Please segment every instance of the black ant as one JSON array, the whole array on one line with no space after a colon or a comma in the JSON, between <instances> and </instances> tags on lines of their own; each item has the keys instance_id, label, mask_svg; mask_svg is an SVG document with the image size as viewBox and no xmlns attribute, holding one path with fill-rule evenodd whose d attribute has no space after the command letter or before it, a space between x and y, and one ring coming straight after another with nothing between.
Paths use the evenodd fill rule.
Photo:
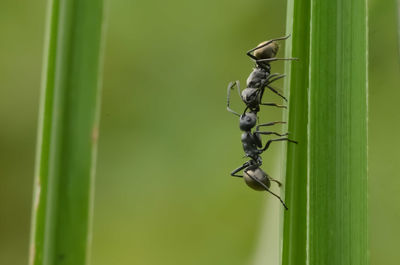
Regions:
<instances>
[{"instance_id":1,"label":"black ant","mask_svg":"<svg viewBox=\"0 0 400 265\"><path fill-rule=\"evenodd\" d=\"M269 189L272 181L276 182L281 187L281 183L268 175L260 168L262 161L261 154L268 149L271 143L277 141L287 141L298 144L297 142L285 137L267 141L264 147L262 147L261 135L268 135L287 136L289 133L281 134L274 132L269 132L259 131L261 126L270 126L281 123L286 123L284 122L272 122L263 124L259 124L256 128L255 132L251 132L257 121L257 116L255 112L250 112L240 115L235 112L232 112L240 117L239 127L241 131L243 131L241 139L245 156L252 159L248 161L241 166L231 172L231 176L242 177L248 186L256 190L265 190L278 198L287 211L288 208L280 197L280 196L274 193ZM238 175L237 173L244 170L245 175Z\"/></svg>"},{"instance_id":2,"label":"black ant","mask_svg":"<svg viewBox=\"0 0 400 265\"><path fill-rule=\"evenodd\" d=\"M243 113L250 109L251 111L258 112L260 108L259 105L264 105L273 106L281 108L287 108L285 106L274 103L262 103L262 97L266 86L268 88L273 92L278 95L286 101L288 99L285 97L274 88L270 86L270 84L286 76L277 73L273 74L270 74L271 67L269 62L280 60L297 60L297 58L277 58L275 57L279 49L279 47L276 41L281 40L285 40L291 36L289 34L288 36L274 39L260 43L258 46L248 51L246 54L255 61L255 67L247 79L246 85L247 87L241 91L239 81L231 82L229 83L227 91L227 107L228 111L233 112L229 107L230 95L231 91L234 87L236 85L238 93L241 98L246 105L246 108Z\"/></svg>"}]
</instances>

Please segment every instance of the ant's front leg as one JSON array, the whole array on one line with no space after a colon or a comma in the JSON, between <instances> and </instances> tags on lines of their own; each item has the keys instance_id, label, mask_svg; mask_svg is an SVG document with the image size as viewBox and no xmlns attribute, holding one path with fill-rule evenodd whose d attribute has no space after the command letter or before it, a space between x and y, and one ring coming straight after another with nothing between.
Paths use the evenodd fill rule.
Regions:
<instances>
[{"instance_id":1,"label":"ant's front leg","mask_svg":"<svg viewBox=\"0 0 400 265\"><path fill-rule=\"evenodd\" d=\"M274 106L279 108L283 108L287 109L287 106L283 105L281 105L274 103L260 103L260 105Z\"/></svg>"}]
</instances>

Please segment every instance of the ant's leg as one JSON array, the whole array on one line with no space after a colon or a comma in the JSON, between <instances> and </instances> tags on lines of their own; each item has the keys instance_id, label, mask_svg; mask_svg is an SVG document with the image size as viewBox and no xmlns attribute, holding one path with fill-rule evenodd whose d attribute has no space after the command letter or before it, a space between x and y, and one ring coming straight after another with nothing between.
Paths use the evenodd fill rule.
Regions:
<instances>
[{"instance_id":1,"label":"ant's leg","mask_svg":"<svg viewBox=\"0 0 400 265\"><path fill-rule=\"evenodd\" d=\"M287 75L283 74L280 74L276 73L274 74L273 74L267 77L269 78L266 79L266 84L264 85L268 85L280 79L285 77ZM273 77L277 77L273 79L272 79Z\"/></svg>"},{"instance_id":2,"label":"ant's leg","mask_svg":"<svg viewBox=\"0 0 400 265\"><path fill-rule=\"evenodd\" d=\"M269 126L280 123L287 123L285 122L270 122L272 123L261 124L257 126L256 127L256 132L255 130L254 134L269 135L273 135L271 134L279 136L285 136L289 135L289 133L281 134L274 132L268 132L270 131L266 132L260 132L259 130L261 126Z\"/></svg>"},{"instance_id":3,"label":"ant's leg","mask_svg":"<svg viewBox=\"0 0 400 265\"><path fill-rule=\"evenodd\" d=\"M274 106L279 108L283 108L287 109L287 106L283 105L281 105L274 103L260 103L260 105Z\"/></svg>"},{"instance_id":4,"label":"ant's leg","mask_svg":"<svg viewBox=\"0 0 400 265\"><path fill-rule=\"evenodd\" d=\"M246 111L250 108L247 106L246 107L244 110L242 115L245 115Z\"/></svg>"},{"instance_id":5,"label":"ant's leg","mask_svg":"<svg viewBox=\"0 0 400 265\"><path fill-rule=\"evenodd\" d=\"M274 74L270 74L267 78L268 79L272 77L279 76L283 74L277 73L272 73Z\"/></svg>"},{"instance_id":6,"label":"ant's leg","mask_svg":"<svg viewBox=\"0 0 400 265\"><path fill-rule=\"evenodd\" d=\"M286 122L282 121L275 121L277 122L272 122L268 123L260 124L256 126L256 131L259 131L259 127L264 126L272 126L278 124L286 124Z\"/></svg>"},{"instance_id":7,"label":"ant's leg","mask_svg":"<svg viewBox=\"0 0 400 265\"><path fill-rule=\"evenodd\" d=\"M270 179L269 177L270 181L276 182L280 188L282 185L283 184L279 181L270 177Z\"/></svg>"},{"instance_id":8,"label":"ant's leg","mask_svg":"<svg viewBox=\"0 0 400 265\"><path fill-rule=\"evenodd\" d=\"M297 58L269 58L265 59L256 59L256 63L265 62L271 62L279 60L296 60L296 61L300 59Z\"/></svg>"},{"instance_id":9,"label":"ant's leg","mask_svg":"<svg viewBox=\"0 0 400 265\"><path fill-rule=\"evenodd\" d=\"M268 135L284 136L290 135L288 134L290 133L280 134L276 132L262 132L256 131L255 134Z\"/></svg>"},{"instance_id":10,"label":"ant's leg","mask_svg":"<svg viewBox=\"0 0 400 265\"><path fill-rule=\"evenodd\" d=\"M275 89L268 85L265 86L267 87L273 92L278 95L287 102L288 101L286 97L281 94Z\"/></svg>"},{"instance_id":11,"label":"ant's leg","mask_svg":"<svg viewBox=\"0 0 400 265\"><path fill-rule=\"evenodd\" d=\"M276 94L283 98L286 102L287 101L286 97L283 96L279 91L274 88L268 85L280 79L285 77L286 75L284 74L280 75L276 73L271 75L265 80L264 79L262 86L265 87L265 86L267 87ZM273 78L274 77L276 78Z\"/></svg>"},{"instance_id":12,"label":"ant's leg","mask_svg":"<svg viewBox=\"0 0 400 265\"><path fill-rule=\"evenodd\" d=\"M250 57L255 60L257 60L257 58L253 55L251 53L258 49L262 48L270 44L275 41L281 40L285 40L289 38L291 36L290 34L287 36L278 38L270 40L265 43L264 44L254 48L248 51L246 54Z\"/></svg>"},{"instance_id":13,"label":"ant's leg","mask_svg":"<svg viewBox=\"0 0 400 265\"><path fill-rule=\"evenodd\" d=\"M261 86L260 91L260 97L259 98L261 103L263 95L265 91L265 86Z\"/></svg>"},{"instance_id":14,"label":"ant's leg","mask_svg":"<svg viewBox=\"0 0 400 265\"><path fill-rule=\"evenodd\" d=\"M279 181L273 178L268 175L267 176L269 180L277 183L280 188L282 185L283 184Z\"/></svg>"},{"instance_id":15,"label":"ant's leg","mask_svg":"<svg viewBox=\"0 0 400 265\"><path fill-rule=\"evenodd\" d=\"M266 105L262 103L261 103L263 96L263 95L265 91L265 87L266 86L262 85L259 90L260 90L259 103L260 101L259 105Z\"/></svg>"},{"instance_id":16,"label":"ant's leg","mask_svg":"<svg viewBox=\"0 0 400 265\"><path fill-rule=\"evenodd\" d=\"M273 192L263 183L256 178L252 176L249 174L247 174L248 176L258 183L263 187L264 187L265 190L270 193L277 198L278 198L286 210L288 210L288 208L284 202L280 197L281 196L279 196Z\"/></svg>"},{"instance_id":17,"label":"ant's leg","mask_svg":"<svg viewBox=\"0 0 400 265\"><path fill-rule=\"evenodd\" d=\"M262 150L262 152L263 152L268 149L271 143L277 141L288 141L294 143L298 144L297 143L299 142L290 139L288 138L280 138L278 139L273 139L268 141L265 146Z\"/></svg>"},{"instance_id":18,"label":"ant's leg","mask_svg":"<svg viewBox=\"0 0 400 265\"><path fill-rule=\"evenodd\" d=\"M230 108L230 97L231 89L232 89L234 85L235 87L236 82L231 82L228 84L227 93L227 110L232 113L240 117L240 114L239 114Z\"/></svg>"},{"instance_id":19,"label":"ant's leg","mask_svg":"<svg viewBox=\"0 0 400 265\"><path fill-rule=\"evenodd\" d=\"M273 74L269 76L265 82L268 84L269 84L284 77L286 75ZM261 102L260 105L273 106L280 108L284 108L287 109L287 106L269 102L267 103L263 103ZM263 84L261 89L260 96L260 102L261 100L262 102L262 98L265 91L265 85ZM271 78L277 76L279 76L271 81L269 81L270 79ZM276 88L275 90L277 90Z\"/></svg>"},{"instance_id":20,"label":"ant's leg","mask_svg":"<svg viewBox=\"0 0 400 265\"><path fill-rule=\"evenodd\" d=\"M268 85L282 78L286 77L286 74L275 73L273 74L268 75L266 79L262 80L263 83L261 84L264 86Z\"/></svg>"},{"instance_id":21,"label":"ant's leg","mask_svg":"<svg viewBox=\"0 0 400 265\"><path fill-rule=\"evenodd\" d=\"M248 167L249 166L249 162L244 163L243 165L236 169L231 172L231 176L239 177L243 177L243 175L239 175L235 174L242 170Z\"/></svg>"}]
</instances>

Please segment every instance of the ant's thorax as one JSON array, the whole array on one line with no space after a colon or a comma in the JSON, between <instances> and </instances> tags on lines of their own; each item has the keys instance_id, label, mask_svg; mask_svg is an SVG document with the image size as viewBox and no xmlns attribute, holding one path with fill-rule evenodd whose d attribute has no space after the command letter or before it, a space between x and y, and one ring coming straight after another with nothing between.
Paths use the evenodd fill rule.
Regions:
<instances>
[{"instance_id":1,"label":"ant's thorax","mask_svg":"<svg viewBox=\"0 0 400 265\"><path fill-rule=\"evenodd\" d=\"M256 63L254 67L254 68L258 68L263 70L269 73L270 73L271 69L271 67L269 63L263 62L259 62L261 63Z\"/></svg>"},{"instance_id":2,"label":"ant's thorax","mask_svg":"<svg viewBox=\"0 0 400 265\"><path fill-rule=\"evenodd\" d=\"M267 80L267 79L270 74L270 67L267 68L256 65L256 66L250 74L246 82L247 88L260 88L263 82L263 81Z\"/></svg>"}]
</instances>

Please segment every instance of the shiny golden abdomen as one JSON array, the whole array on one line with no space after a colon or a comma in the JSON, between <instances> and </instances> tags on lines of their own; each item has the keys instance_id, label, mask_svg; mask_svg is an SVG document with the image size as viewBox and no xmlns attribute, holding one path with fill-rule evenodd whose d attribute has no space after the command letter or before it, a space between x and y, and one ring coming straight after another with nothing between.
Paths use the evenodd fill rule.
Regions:
<instances>
[{"instance_id":1,"label":"shiny golden abdomen","mask_svg":"<svg viewBox=\"0 0 400 265\"><path fill-rule=\"evenodd\" d=\"M261 191L266 189L260 184L260 183L255 180L256 179L267 186L269 188L271 185L269 178L269 177L262 169L258 168L254 170L249 170L246 172L245 172L243 177L247 185L251 188L255 190Z\"/></svg>"}]
</instances>

